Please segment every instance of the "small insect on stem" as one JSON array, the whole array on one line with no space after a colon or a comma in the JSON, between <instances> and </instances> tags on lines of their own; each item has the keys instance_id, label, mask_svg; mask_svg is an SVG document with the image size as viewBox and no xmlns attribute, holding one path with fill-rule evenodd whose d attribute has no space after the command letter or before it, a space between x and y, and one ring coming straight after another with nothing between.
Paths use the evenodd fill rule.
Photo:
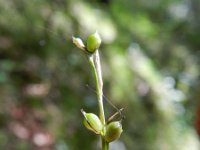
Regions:
<instances>
[{"instance_id":1,"label":"small insect on stem","mask_svg":"<svg viewBox=\"0 0 200 150\"><path fill-rule=\"evenodd\" d=\"M120 109L115 113L111 116L109 118L107 122L108 123L112 121L117 115L120 115L121 119L121 120L125 119L125 117L124 115L123 117L121 112L125 109L123 108Z\"/></svg>"},{"instance_id":2,"label":"small insect on stem","mask_svg":"<svg viewBox=\"0 0 200 150\"><path fill-rule=\"evenodd\" d=\"M118 114L120 116L120 120L124 120L126 118L124 117L126 116L122 115L122 111L125 109L123 108L120 109L118 108L107 98L105 97L107 96L103 95L104 99L115 109L116 109L117 112L115 113L111 116L109 118L107 122L108 123L110 123ZM86 87L93 91L93 92L98 93L96 91L87 84L86 83Z\"/></svg>"}]
</instances>

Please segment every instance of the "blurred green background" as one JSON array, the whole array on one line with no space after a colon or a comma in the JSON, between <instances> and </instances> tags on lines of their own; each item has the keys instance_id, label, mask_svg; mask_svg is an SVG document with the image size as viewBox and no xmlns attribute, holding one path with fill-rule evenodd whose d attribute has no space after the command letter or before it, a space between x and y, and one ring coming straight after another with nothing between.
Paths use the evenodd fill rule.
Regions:
<instances>
[{"instance_id":1,"label":"blurred green background","mask_svg":"<svg viewBox=\"0 0 200 150\"><path fill-rule=\"evenodd\" d=\"M98 30L103 40L100 50L103 71L104 87L104 95L119 108L123 107L126 118L123 122L124 132L119 140L111 143L111 150L200 150L198 133L200 134L200 46L200 0L194 0L116 0L24 0L0 0L0 149L9 150L98 150L100 146L99 137L84 128L80 109L83 108L88 112L98 113L96 95L91 89L95 87L94 79L89 65L84 53L75 47L71 40L71 36L80 36L83 40L90 34ZM105 101L106 117L112 115L116 111ZM91 88L86 88L87 83Z\"/></svg>"}]
</instances>

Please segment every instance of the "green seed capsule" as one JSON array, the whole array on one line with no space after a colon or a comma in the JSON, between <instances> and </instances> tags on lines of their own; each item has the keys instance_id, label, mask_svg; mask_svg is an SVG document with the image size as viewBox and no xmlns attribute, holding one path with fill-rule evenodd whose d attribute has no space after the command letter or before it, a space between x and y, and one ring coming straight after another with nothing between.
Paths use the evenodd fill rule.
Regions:
<instances>
[{"instance_id":1,"label":"green seed capsule","mask_svg":"<svg viewBox=\"0 0 200 150\"><path fill-rule=\"evenodd\" d=\"M122 126L120 121L116 121L109 123L106 127L106 129L105 138L107 142L111 142L119 138L122 132L123 131Z\"/></svg>"},{"instance_id":2,"label":"green seed capsule","mask_svg":"<svg viewBox=\"0 0 200 150\"><path fill-rule=\"evenodd\" d=\"M99 32L95 32L95 33L90 35L89 37L88 35L87 42L87 49L90 53L94 53L95 51L96 50L100 47L101 43L101 39L98 33Z\"/></svg>"},{"instance_id":3,"label":"green seed capsule","mask_svg":"<svg viewBox=\"0 0 200 150\"><path fill-rule=\"evenodd\" d=\"M85 113L82 109L82 112L85 118L84 117L83 123L87 129L88 129L92 131L97 134L101 134L101 132L103 128L103 126L100 120L97 115L96 115L92 113Z\"/></svg>"}]
</instances>

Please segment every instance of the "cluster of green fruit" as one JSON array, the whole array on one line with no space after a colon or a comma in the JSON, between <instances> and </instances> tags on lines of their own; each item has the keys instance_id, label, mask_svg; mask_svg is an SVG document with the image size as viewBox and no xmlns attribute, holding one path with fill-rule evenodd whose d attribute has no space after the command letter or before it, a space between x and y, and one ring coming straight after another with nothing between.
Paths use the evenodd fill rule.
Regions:
<instances>
[{"instance_id":1,"label":"cluster of green fruit","mask_svg":"<svg viewBox=\"0 0 200 150\"><path fill-rule=\"evenodd\" d=\"M87 41L87 45L85 46L83 42L80 38L77 38L73 37L73 43L79 48L85 51L86 52L93 54L91 53L93 53L100 47L101 43L101 39L98 33L99 32L95 32L95 33L88 36Z\"/></svg>"},{"instance_id":2,"label":"cluster of green fruit","mask_svg":"<svg viewBox=\"0 0 200 150\"><path fill-rule=\"evenodd\" d=\"M84 120L83 122L86 128L93 132L97 134L101 134L105 139L107 142L111 142L119 138L123 130L122 128L121 121L115 121L108 123L110 124L104 125L102 124L98 116L92 113L87 113L82 110L82 112L84 116Z\"/></svg>"}]
</instances>

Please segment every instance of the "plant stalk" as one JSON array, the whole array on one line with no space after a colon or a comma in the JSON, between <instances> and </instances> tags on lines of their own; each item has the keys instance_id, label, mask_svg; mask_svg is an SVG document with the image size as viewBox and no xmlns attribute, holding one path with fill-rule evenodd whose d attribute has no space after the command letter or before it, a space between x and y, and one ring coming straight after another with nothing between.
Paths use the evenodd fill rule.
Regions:
<instances>
[{"instance_id":1,"label":"plant stalk","mask_svg":"<svg viewBox=\"0 0 200 150\"><path fill-rule=\"evenodd\" d=\"M101 121L104 126L106 125L105 118L103 102L103 82L102 78L101 67L99 53L98 49L91 55L89 55L89 61L93 69L94 74L95 76L96 86L98 102L99 112L99 116ZM101 135L102 145L102 150L109 150L109 143L105 141L104 137L102 136ZM103 130L103 133L105 133L105 127Z\"/></svg>"},{"instance_id":2,"label":"plant stalk","mask_svg":"<svg viewBox=\"0 0 200 150\"><path fill-rule=\"evenodd\" d=\"M109 143L106 141L105 140L102 136L101 139L102 137L102 150L109 150Z\"/></svg>"}]
</instances>

